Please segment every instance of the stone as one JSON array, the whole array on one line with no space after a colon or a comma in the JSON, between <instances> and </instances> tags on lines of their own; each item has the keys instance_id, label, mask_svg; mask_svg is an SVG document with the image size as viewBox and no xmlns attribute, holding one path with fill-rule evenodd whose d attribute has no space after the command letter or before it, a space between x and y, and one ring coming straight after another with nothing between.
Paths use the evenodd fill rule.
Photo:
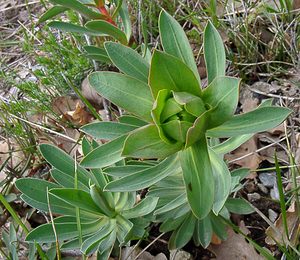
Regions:
<instances>
[{"instance_id":1,"label":"stone","mask_svg":"<svg viewBox=\"0 0 300 260\"><path fill-rule=\"evenodd\" d=\"M256 193L251 193L247 194L248 199L250 202L254 202L255 201L260 200L261 197L260 194Z\"/></svg>"},{"instance_id":2,"label":"stone","mask_svg":"<svg viewBox=\"0 0 300 260\"><path fill-rule=\"evenodd\" d=\"M268 194L268 190L262 183L258 183L257 185L260 191L261 191L266 194Z\"/></svg>"},{"instance_id":3,"label":"stone","mask_svg":"<svg viewBox=\"0 0 300 260\"><path fill-rule=\"evenodd\" d=\"M191 254L185 251L181 250L171 250L170 253L170 259L175 260L193 260L193 258Z\"/></svg>"},{"instance_id":4,"label":"stone","mask_svg":"<svg viewBox=\"0 0 300 260\"><path fill-rule=\"evenodd\" d=\"M273 188L276 182L276 177L275 173L268 173L264 172L259 174L259 179L264 186L268 188Z\"/></svg>"},{"instance_id":5,"label":"stone","mask_svg":"<svg viewBox=\"0 0 300 260\"><path fill-rule=\"evenodd\" d=\"M271 222L272 220L273 224L276 220L278 216L278 212L277 214L274 210L271 209L268 209L268 216Z\"/></svg>"}]
</instances>

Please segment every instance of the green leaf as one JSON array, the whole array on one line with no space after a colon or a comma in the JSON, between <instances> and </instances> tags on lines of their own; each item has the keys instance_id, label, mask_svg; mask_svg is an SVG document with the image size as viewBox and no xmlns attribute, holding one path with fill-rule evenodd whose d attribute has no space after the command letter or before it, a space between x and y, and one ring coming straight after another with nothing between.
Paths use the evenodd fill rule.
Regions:
<instances>
[{"instance_id":1,"label":"green leaf","mask_svg":"<svg viewBox=\"0 0 300 260\"><path fill-rule=\"evenodd\" d=\"M183 193L171 201L155 211L154 214L157 215L167 212L176 208L180 206L185 203L187 203L187 198L185 193Z\"/></svg>"},{"instance_id":2,"label":"green leaf","mask_svg":"<svg viewBox=\"0 0 300 260\"><path fill-rule=\"evenodd\" d=\"M44 180L32 178L21 178L16 181L16 187L23 193L21 197L25 202L33 207L45 212L49 211L48 205L47 194L47 188L50 189L55 188L59 188L59 185ZM71 215L75 213L74 207L55 197L49 196L50 203L52 212L54 213L61 214Z\"/></svg>"},{"instance_id":3,"label":"green leaf","mask_svg":"<svg viewBox=\"0 0 300 260\"><path fill-rule=\"evenodd\" d=\"M208 216L201 220L197 220L196 227L194 235L194 238L196 245L200 245L200 244L205 248L207 248L210 244L213 233L212 227L211 220L209 216Z\"/></svg>"},{"instance_id":4,"label":"green leaf","mask_svg":"<svg viewBox=\"0 0 300 260\"><path fill-rule=\"evenodd\" d=\"M175 99L177 103L184 106L187 112L191 114L196 117L198 117L203 113L206 111L205 105L201 98L198 97L186 92L173 92L174 99Z\"/></svg>"},{"instance_id":5,"label":"green leaf","mask_svg":"<svg viewBox=\"0 0 300 260\"><path fill-rule=\"evenodd\" d=\"M213 231L221 240L225 240L227 239L227 235L226 226L222 218L221 218L217 216L211 212L210 217Z\"/></svg>"},{"instance_id":6,"label":"green leaf","mask_svg":"<svg viewBox=\"0 0 300 260\"><path fill-rule=\"evenodd\" d=\"M188 201L194 214L198 219L202 219L206 217L212 209L214 201L215 187L215 183L211 165L209 156L205 136L201 140L184 150L180 154L180 159L186 190Z\"/></svg>"},{"instance_id":7,"label":"green leaf","mask_svg":"<svg viewBox=\"0 0 300 260\"><path fill-rule=\"evenodd\" d=\"M231 175L227 166L220 156L215 153L212 149L209 149L209 155L211 162L212 170L214 178L215 189L214 200L213 208L212 209L217 216L223 207L230 193L231 187Z\"/></svg>"},{"instance_id":8,"label":"green leaf","mask_svg":"<svg viewBox=\"0 0 300 260\"><path fill-rule=\"evenodd\" d=\"M235 198L228 198L228 200L226 202L225 207L231 212L237 214L250 214L254 212L256 212L255 211L251 205L250 204L250 203L243 199Z\"/></svg>"},{"instance_id":9,"label":"green leaf","mask_svg":"<svg viewBox=\"0 0 300 260\"><path fill-rule=\"evenodd\" d=\"M252 134L248 134L244 135L234 136L219 144L211 148L218 154L226 154L234 150L247 141L254 135Z\"/></svg>"},{"instance_id":10,"label":"green leaf","mask_svg":"<svg viewBox=\"0 0 300 260\"><path fill-rule=\"evenodd\" d=\"M216 153L221 154L226 154L234 150L247 141L254 135L252 134L248 134L244 135L234 136L229 138L225 141L220 144L213 146L212 148ZM258 108L267 107L272 105L273 99L265 99L267 100L263 100L262 102L258 107Z\"/></svg>"},{"instance_id":11,"label":"green leaf","mask_svg":"<svg viewBox=\"0 0 300 260\"><path fill-rule=\"evenodd\" d=\"M39 18L38 22L39 24L48 20L68 10L69 10L69 8L61 6L53 6L53 7L49 9Z\"/></svg>"},{"instance_id":12,"label":"green leaf","mask_svg":"<svg viewBox=\"0 0 300 260\"><path fill-rule=\"evenodd\" d=\"M149 87L146 83L125 75L119 73L109 72L94 72L89 77L89 83L100 95L109 100L113 103L133 114L148 122L152 121L151 115L151 111L153 103L152 96Z\"/></svg>"},{"instance_id":13,"label":"green leaf","mask_svg":"<svg viewBox=\"0 0 300 260\"><path fill-rule=\"evenodd\" d=\"M93 46L87 45L88 46L83 46L84 51L85 49L86 54L85 54L87 57L96 61L98 61L106 63L111 63L110 59L107 54L106 50L103 48L101 48Z\"/></svg>"},{"instance_id":14,"label":"green leaf","mask_svg":"<svg viewBox=\"0 0 300 260\"><path fill-rule=\"evenodd\" d=\"M114 206L114 202L112 194L111 194L108 192L104 192L99 188L94 185L92 185L90 191L90 195L92 199L97 205L105 215L110 217L113 216L114 212L112 208L109 205ZM109 199L110 205L108 202Z\"/></svg>"},{"instance_id":15,"label":"green leaf","mask_svg":"<svg viewBox=\"0 0 300 260\"><path fill-rule=\"evenodd\" d=\"M27 235L26 240L27 241L35 241L39 243L42 243L55 242L56 240L52 224L43 224L33 230ZM77 227L78 229L77 223L62 223L58 224L55 224L55 230L59 241L67 240L78 237L79 233ZM81 226L82 231L82 235L92 234L102 227L103 223L103 221L99 220L88 223L82 223Z\"/></svg>"},{"instance_id":16,"label":"green leaf","mask_svg":"<svg viewBox=\"0 0 300 260\"><path fill-rule=\"evenodd\" d=\"M182 224L186 217L186 215L184 215L180 217L175 219L169 218L168 218L160 225L159 230L161 232L169 232L175 230Z\"/></svg>"},{"instance_id":17,"label":"green leaf","mask_svg":"<svg viewBox=\"0 0 300 260\"><path fill-rule=\"evenodd\" d=\"M152 58L149 79L149 83L154 98L156 98L159 91L163 89L167 89L172 90L176 92L186 92L197 96L201 96L201 89L199 83L194 75L192 71L184 62L177 58L173 56L166 53L155 50Z\"/></svg>"},{"instance_id":18,"label":"green leaf","mask_svg":"<svg viewBox=\"0 0 300 260\"><path fill-rule=\"evenodd\" d=\"M122 150L126 136L122 136L109 142L93 150L85 156L81 162L81 166L88 168L100 168L108 166L117 162L123 159L124 157L120 154L122 154Z\"/></svg>"},{"instance_id":19,"label":"green leaf","mask_svg":"<svg viewBox=\"0 0 300 260\"><path fill-rule=\"evenodd\" d=\"M187 244L190 240L192 238L196 222L197 219L196 218L191 212L186 218L180 227L175 231L172 234L169 241L169 249L176 249L181 248Z\"/></svg>"},{"instance_id":20,"label":"green leaf","mask_svg":"<svg viewBox=\"0 0 300 260\"><path fill-rule=\"evenodd\" d=\"M50 190L50 193L69 204L79 208L86 211L101 215L103 214L103 212L94 202L89 193L86 192L81 190L69 188L55 188Z\"/></svg>"},{"instance_id":21,"label":"green leaf","mask_svg":"<svg viewBox=\"0 0 300 260\"><path fill-rule=\"evenodd\" d=\"M80 130L96 139L99 139L112 140L117 138L132 131L138 127L136 127L131 125L119 123L117 122L92 122L94 123L87 124L80 128Z\"/></svg>"},{"instance_id":22,"label":"green leaf","mask_svg":"<svg viewBox=\"0 0 300 260\"><path fill-rule=\"evenodd\" d=\"M128 191L134 191L141 190L150 186L158 182L167 176L180 170L180 165L179 167L177 156L174 155L167 158L157 165L149 168L143 171L140 171L120 179L108 183L104 190L106 190L114 192L117 191L123 192Z\"/></svg>"},{"instance_id":23,"label":"green leaf","mask_svg":"<svg viewBox=\"0 0 300 260\"><path fill-rule=\"evenodd\" d=\"M185 149L189 147L201 139L205 132L208 126L208 123L210 119L210 111L212 110L208 110L205 112L196 119L193 126L189 129L187 133L186 140Z\"/></svg>"},{"instance_id":24,"label":"green leaf","mask_svg":"<svg viewBox=\"0 0 300 260\"><path fill-rule=\"evenodd\" d=\"M142 81L148 84L149 65L144 58L131 48L125 46L121 44L112 42L105 42L105 48L111 60L117 68L121 71L126 74Z\"/></svg>"},{"instance_id":25,"label":"green leaf","mask_svg":"<svg viewBox=\"0 0 300 260\"><path fill-rule=\"evenodd\" d=\"M208 136L215 137L229 137L239 135L249 134L264 131L275 127L282 123L292 111L290 109L279 107L262 107L247 113L235 116L232 119L217 127L207 131Z\"/></svg>"},{"instance_id":26,"label":"green leaf","mask_svg":"<svg viewBox=\"0 0 300 260\"><path fill-rule=\"evenodd\" d=\"M75 172L75 163L74 159L67 154L65 152L53 145L47 144L41 144L39 147L41 153L47 162L57 169L73 178L74 178ZM78 181L79 181L88 187L89 185L89 177L90 175L88 171L77 164Z\"/></svg>"},{"instance_id":27,"label":"green leaf","mask_svg":"<svg viewBox=\"0 0 300 260\"><path fill-rule=\"evenodd\" d=\"M101 241L106 240L116 227L116 225L115 221L110 221L105 225L98 231L92 236L85 240L81 246L81 251L86 255L92 253L99 245Z\"/></svg>"},{"instance_id":28,"label":"green leaf","mask_svg":"<svg viewBox=\"0 0 300 260\"><path fill-rule=\"evenodd\" d=\"M64 173L54 168L51 171L51 175L54 180L63 187L68 188L74 188L75 183L75 179L74 177ZM88 186L79 181L77 181L78 183L78 188L85 191L89 191Z\"/></svg>"},{"instance_id":29,"label":"green leaf","mask_svg":"<svg viewBox=\"0 0 300 260\"><path fill-rule=\"evenodd\" d=\"M187 37L184 31L178 22L163 9L159 17L159 28L161 40L165 52L166 52L182 60L193 72L198 81L199 85L201 82L196 63L195 64L194 56Z\"/></svg>"},{"instance_id":30,"label":"green leaf","mask_svg":"<svg viewBox=\"0 0 300 260\"><path fill-rule=\"evenodd\" d=\"M124 115L120 117L119 116L118 120L120 123L127 124L134 126L139 127L147 125L147 122L144 121L136 117L129 115Z\"/></svg>"},{"instance_id":31,"label":"green leaf","mask_svg":"<svg viewBox=\"0 0 300 260\"><path fill-rule=\"evenodd\" d=\"M218 32L211 22L208 22L205 29L204 34L204 54L208 79L208 83L210 84L215 78L226 75L225 74L225 70L226 62L225 51L222 39Z\"/></svg>"},{"instance_id":32,"label":"green leaf","mask_svg":"<svg viewBox=\"0 0 300 260\"><path fill-rule=\"evenodd\" d=\"M236 78L226 77L216 77L210 84L203 92L202 99L212 107L210 114L209 127L215 127L225 122L231 118L234 114L238 105L239 91L240 80Z\"/></svg>"},{"instance_id":33,"label":"green leaf","mask_svg":"<svg viewBox=\"0 0 300 260\"><path fill-rule=\"evenodd\" d=\"M131 21L127 6L126 1L123 1L122 5L119 11L119 14L122 20L123 25L125 34L126 34L127 40L129 43L131 36L132 32L132 28Z\"/></svg>"},{"instance_id":34,"label":"green leaf","mask_svg":"<svg viewBox=\"0 0 300 260\"><path fill-rule=\"evenodd\" d=\"M127 243L130 237L130 233L131 233L133 227L133 223L127 219L125 219L122 215L118 215L116 216L117 224L117 238L121 245L122 246Z\"/></svg>"},{"instance_id":35,"label":"green leaf","mask_svg":"<svg viewBox=\"0 0 300 260\"><path fill-rule=\"evenodd\" d=\"M119 166L109 167L104 169L104 173L110 176L117 177L117 178L124 177L128 176L133 174L144 170L149 168L149 166L145 165L127 165L125 166Z\"/></svg>"},{"instance_id":36,"label":"green leaf","mask_svg":"<svg viewBox=\"0 0 300 260\"><path fill-rule=\"evenodd\" d=\"M149 214L154 210L156 206L158 201L158 197L146 197L134 207L123 211L121 215L128 219L141 217Z\"/></svg>"},{"instance_id":37,"label":"green leaf","mask_svg":"<svg viewBox=\"0 0 300 260\"><path fill-rule=\"evenodd\" d=\"M75 11L76 11L85 17L91 19L104 19L105 17L100 13L92 10L83 4L76 0L50 0L52 3L60 5L64 7L69 8Z\"/></svg>"},{"instance_id":38,"label":"green leaf","mask_svg":"<svg viewBox=\"0 0 300 260\"><path fill-rule=\"evenodd\" d=\"M89 35L96 36L103 36L103 34L102 33L98 33L94 31L92 31L82 26L66 22L57 21L53 21L47 24L49 27L57 29L61 31L66 32L76 33Z\"/></svg>"},{"instance_id":39,"label":"green leaf","mask_svg":"<svg viewBox=\"0 0 300 260\"><path fill-rule=\"evenodd\" d=\"M128 43L127 38L124 32L119 29L119 28L108 22L104 20L96 20L85 23L85 27L88 28L90 30L111 36L112 37L119 41L121 43L127 45Z\"/></svg>"},{"instance_id":40,"label":"green leaf","mask_svg":"<svg viewBox=\"0 0 300 260\"><path fill-rule=\"evenodd\" d=\"M144 158L164 158L175 153L181 149L183 145L179 142L172 144L168 144L163 141L162 140L159 135L157 127L154 125L147 125L136 130L129 134L125 142L123 150L122 155L127 157Z\"/></svg>"}]
</instances>

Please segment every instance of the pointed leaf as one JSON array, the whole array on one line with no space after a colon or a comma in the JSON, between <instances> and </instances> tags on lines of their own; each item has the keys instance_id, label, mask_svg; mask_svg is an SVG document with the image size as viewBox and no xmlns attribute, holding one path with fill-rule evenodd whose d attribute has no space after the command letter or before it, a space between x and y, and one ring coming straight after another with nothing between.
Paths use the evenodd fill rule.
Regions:
<instances>
[{"instance_id":1,"label":"pointed leaf","mask_svg":"<svg viewBox=\"0 0 300 260\"><path fill-rule=\"evenodd\" d=\"M247 141L254 135L252 134L248 134L244 135L234 136L219 144L211 148L218 154L226 154L234 150Z\"/></svg>"},{"instance_id":2,"label":"pointed leaf","mask_svg":"<svg viewBox=\"0 0 300 260\"><path fill-rule=\"evenodd\" d=\"M88 28L90 30L98 32L111 36L117 40L121 43L127 45L128 43L127 38L124 32L119 29L119 28L108 22L104 20L96 20L85 23L85 27Z\"/></svg>"},{"instance_id":3,"label":"pointed leaf","mask_svg":"<svg viewBox=\"0 0 300 260\"><path fill-rule=\"evenodd\" d=\"M142 81L148 84L149 67L150 67L146 60L134 50L121 44L112 42L105 42L105 48L111 60L118 69L126 74Z\"/></svg>"},{"instance_id":4,"label":"pointed leaf","mask_svg":"<svg viewBox=\"0 0 300 260\"><path fill-rule=\"evenodd\" d=\"M92 122L94 123L87 124L80 128L80 130L96 139L112 140L117 138L123 135L128 133L137 128L137 127L131 125L119 123L117 122Z\"/></svg>"},{"instance_id":5,"label":"pointed leaf","mask_svg":"<svg viewBox=\"0 0 300 260\"><path fill-rule=\"evenodd\" d=\"M207 248L209 245L210 244L213 233L210 217L208 216L201 220L197 220L195 232L194 236L196 241L196 244L200 244L205 248Z\"/></svg>"},{"instance_id":6,"label":"pointed leaf","mask_svg":"<svg viewBox=\"0 0 300 260\"><path fill-rule=\"evenodd\" d=\"M128 9L127 4L124 0L122 3L122 5L119 11L119 14L122 20L123 25L124 29L126 36L129 43L131 36L132 32L132 28L131 21Z\"/></svg>"},{"instance_id":7,"label":"pointed leaf","mask_svg":"<svg viewBox=\"0 0 300 260\"><path fill-rule=\"evenodd\" d=\"M255 211L251 205L250 204L250 203L243 199L235 198L229 198L226 202L225 207L231 212L237 214L250 214L254 212L256 212Z\"/></svg>"},{"instance_id":8,"label":"pointed leaf","mask_svg":"<svg viewBox=\"0 0 300 260\"><path fill-rule=\"evenodd\" d=\"M109 100L113 103L143 119L148 122L152 121L151 115L151 111L153 103L152 96L148 85L143 82L123 74L111 72L94 72L89 77L89 82L92 87L101 95L105 98Z\"/></svg>"},{"instance_id":9,"label":"pointed leaf","mask_svg":"<svg viewBox=\"0 0 300 260\"><path fill-rule=\"evenodd\" d=\"M96 36L101 36L104 34L90 30L82 26L66 22L56 21L54 21L47 24L49 27L57 29L61 31L66 32L76 33L89 35Z\"/></svg>"},{"instance_id":10,"label":"pointed leaf","mask_svg":"<svg viewBox=\"0 0 300 260\"><path fill-rule=\"evenodd\" d=\"M196 218L191 212L186 218L180 227L175 231L172 234L169 241L169 248L172 249L176 249L181 248L187 244L190 240L192 238L196 222L197 219Z\"/></svg>"},{"instance_id":11,"label":"pointed leaf","mask_svg":"<svg viewBox=\"0 0 300 260\"><path fill-rule=\"evenodd\" d=\"M41 153L48 163L52 165L55 168L74 178L75 170L75 163L74 159L67 154L65 152L53 145L45 144L41 144L39 147ZM88 171L80 166L81 165L77 165L78 180L88 187L89 185L89 177L90 175Z\"/></svg>"},{"instance_id":12,"label":"pointed leaf","mask_svg":"<svg viewBox=\"0 0 300 260\"><path fill-rule=\"evenodd\" d=\"M209 155L211 162L214 179L215 187L214 202L212 210L217 216L223 207L230 193L231 187L231 175L227 166L220 156L215 153L212 149L209 149Z\"/></svg>"},{"instance_id":13,"label":"pointed leaf","mask_svg":"<svg viewBox=\"0 0 300 260\"><path fill-rule=\"evenodd\" d=\"M55 242L56 240L52 224L43 224L33 230L27 235L26 240L27 241L34 241L44 243L51 242ZM58 238L59 242L60 241L66 240L78 237L79 233L78 232L78 228L77 223L58 223L60 224L55 224L55 228ZM82 231L82 235L92 234L98 230L102 225L103 227L103 221L99 220L88 223L82 223L81 226Z\"/></svg>"},{"instance_id":14,"label":"pointed leaf","mask_svg":"<svg viewBox=\"0 0 300 260\"><path fill-rule=\"evenodd\" d=\"M78 12L82 15L87 18L94 19L103 19L105 18L101 13L93 11L93 10L76 0L51 0L51 2L73 10Z\"/></svg>"},{"instance_id":15,"label":"pointed leaf","mask_svg":"<svg viewBox=\"0 0 300 260\"><path fill-rule=\"evenodd\" d=\"M86 192L81 190L68 188L60 188L58 189L52 189L51 188L50 193L62 200L74 206L84 210L86 211L93 212L91 213L102 215L103 211L95 204L89 193Z\"/></svg>"},{"instance_id":16,"label":"pointed leaf","mask_svg":"<svg viewBox=\"0 0 300 260\"><path fill-rule=\"evenodd\" d=\"M47 196L47 190L54 188L59 188L59 185L44 180L31 178L21 178L16 181L16 187L23 193L21 197L25 202L33 207L45 212L49 211ZM69 214L74 214L75 212L74 207L55 197L49 195L49 199L51 204L51 209L53 213L64 214L68 215Z\"/></svg>"},{"instance_id":17,"label":"pointed leaf","mask_svg":"<svg viewBox=\"0 0 300 260\"><path fill-rule=\"evenodd\" d=\"M217 127L207 131L207 134L212 137L229 137L239 135L249 134L264 131L275 127L284 121L287 117L292 111L290 109L279 107L262 107L247 113L235 116L232 119Z\"/></svg>"},{"instance_id":18,"label":"pointed leaf","mask_svg":"<svg viewBox=\"0 0 300 260\"><path fill-rule=\"evenodd\" d=\"M53 7L49 9L39 18L38 23L41 23L46 21L68 10L69 10L69 8L61 6L53 6Z\"/></svg>"},{"instance_id":19,"label":"pointed leaf","mask_svg":"<svg viewBox=\"0 0 300 260\"><path fill-rule=\"evenodd\" d=\"M119 178L122 177L128 176L135 173L142 171L149 168L149 166L145 165L128 165L124 166L119 166L109 167L104 169L104 173L111 176Z\"/></svg>"},{"instance_id":20,"label":"pointed leaf","mask_svg":"<svg viewBox=\"0 0 300 260\"><path fill-rule=\"evenodd\" d=\"M96 46L92 46L86 45L88 46L83 46L84 51L85 49L86 54L85 54L87 57L96 61L98 61L106 63L111 63L110 59L107 54L106 50L104 48L94 47Z\"/></svg>"},{"instance_id":21,"label":"pointed leaf","mask_svg":"<svg viewBox=\"0 0 300 260\"><path fill-rule=\"evenodd\" d=\"M64 173L54 168L50 171L52 178L59 184L63 187L68 188L74 188L75 183L75 179L74 177ZM83 183L78 180L77 179L77 184L79 189L86 191L90 191L89 190L88 186L84 185Z\"/></svg>"},{"instance_id":22,"label":"pointed leaf","mask_svg":"<svg viewBox=\"0 0 300 260\"><path fill-rule=\"evenodd\" d=\"M81 246L81 251L85 254L89 254L93 252L99 246L100 242L104 240L109 237L110 233L112 232L115 227L115 221L110 221L105 225L98 231L93 235L84 241Z\"/></svg>"},{"instance_id":23,"label":"pointed leaf","mask_svg":"<svg viewBox=\"0 0 300 260\"><path fill-rule=\"evenodd\" d=\"M187 197L193 213L198 219L202 219L208 215L211 210L213 206L214 200L214 190L215 186L213 173L208 152L205 136L200 141L194 144L180 153L180 160L183 173L184 180L186 188Z\"/></svg>"},{"instance_id":24,"label":"pointed leaf","mask_svg":"<svg viewBox=\"0 0 300 260\"><path fill-rule=\"evenodd\" d=\"M199 83L201 83L200 78L197 67L195 62L193 53L191 48L187 37L184 31L178 22L171 16L167 12L163 10L159 17L159 28L161 40L165 52L166 52L182 60L193 72Z\"/></svg>"},{"instance_id":25,"label":"pointed leaf","mask_svg":"<svg viewBox=\"0 0 300 260\"><path fill-rule=\"evenodd\" d=\"M158 201L158 197L147 197L145 198L135 206L133 208L126 210L123 211L122 214L124 217L128 219L141 217L149 214L154 210L156 206Z\"/></svg>"},{"instance_id":26,"label":"pointed leaf","mask_svg":"<svg viewBox=\"0 0 300 260\"><path fill-rule=\"evenodd\" d=\"M234 114L236 110L238 104L239 90L240 80L236 78L224 77L216 77L211 83L203 92L202 99L212 107L212 112L211 110L210 117L209 126L214 127L219 125L225 122L231 118Z\"/></svg>"},{"instance_id":27,"label":"pointed leaf","mask_svg":"<svg viewBox=\"0 0 300 260\"><path fill-rule=\"evenodd\" d=\"M121 154L124 143L126 136L122 136L101 146L93 150L82 159L81 164L82 166L88 168L100 168L108 166L113 164L123 159L124 158Z\"/></svg>"},{"instance_id":28,"label":"pointed leaf","mask_svg":"<svg viewBox=\"0 0 300 260\"><path fill-rule=\"evenodd\" d=\"M141 190L150 186L158 182L167 176L171 174L175 173L181 169L178 162L177 156L174 155L167 158L157 165L147 169L143 171L140 171L131 175L125 177L111 182L105 187L105 190L116 192L115 191L125 192L123 191L134 191Z\"/></svg>"},{"instance_id":29,"label":"pointed leaf","mask_svg":"<svg viewBox=\"0 0 300 260\"><path fill-rule=\"evenodd\" d=\"M125 142L123 150L122 155L127 157L144 158L165 158L170 155L175 153L182 148L182 143L166 144L159 136L157 128L155 125L148 125L138 129L132 132L128 137Z\"/></svg>"},{"instance_id":30,"label":"pointed leaf","mask_svg":"<svg viewBox=\"0 0 300 260\"><path fill-rule=\"evenodd\" d=\"M208 77L208 83L211 83L215 78L226 75L225 74L225 68L226 62L225 51L222 39L218 32L211 22L208 22L205 29L204 34L204 55L206 64L206 68Z\"/></svg>"},{"instance_id":31,"label":"pointed leaf","mask_svg":"<svg viewBox=\"0 0 300 260\"><path fill-rule=\"evenodd\" d=\"M149 84L154 98L158 95L159 90L166 89L172 90L176 92L185 92L190 93L196 96L201 96L201 91L199 83L194 75L192 71L184 62L177 58L173 56L166 53L155 50L155 51L152 57L150 72L149 80Z\"/></svg>"}]
</instances>

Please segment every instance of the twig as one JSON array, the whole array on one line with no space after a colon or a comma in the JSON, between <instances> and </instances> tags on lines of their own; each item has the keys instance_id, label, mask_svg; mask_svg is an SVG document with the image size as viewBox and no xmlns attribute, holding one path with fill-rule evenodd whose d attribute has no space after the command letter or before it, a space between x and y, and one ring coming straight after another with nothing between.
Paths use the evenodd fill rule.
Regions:
<instances>
[{"instance_id":1,"label":"twig","mask_svg":"<svg viewBox=\"0 0 300 260\"><path fill-rule=\"evenodd\" d=\"M63 134L57 132L48 128L44 127L40 125L29 121L21 118L10 113L9 114L9 115L15 118L28 124L36 127L51 133L59 136L72 142L77 143L77 140L74 139L70 137Z\"/></svg>"}]
</instances>

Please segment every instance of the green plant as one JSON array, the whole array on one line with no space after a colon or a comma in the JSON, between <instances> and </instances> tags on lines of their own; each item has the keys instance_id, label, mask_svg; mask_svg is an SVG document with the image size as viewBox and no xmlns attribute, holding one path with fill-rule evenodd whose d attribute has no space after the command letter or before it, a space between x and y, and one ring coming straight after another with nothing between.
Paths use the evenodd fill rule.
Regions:
<instances>
[{"instance_id":1,"label":"green plant","mask_svg":"<svg viewBox=\"0 0 300 260\"><path fill-rule=\"evenodd\" d=\"M86 56L94 60L104 62L106 63L110 61L105 51L102 47L102 43L101 38L109 36L123 44L127 45L131 45L131 23L126 3L122 0L111 0L107 5L106 1L99 0L50 0L54 5L41 16L39 20L39 24L53 18L58 15L69 11L73 11L83 17L84 26L80 25L78 21L63 22L61 21L53 21L47 24L51 27L64 32L68 32L77 33L81 35L86 35L94 37L96 44L83 46Z\"/></svg>"},{"instance_id":2,"label":"green plant","mask_svg":"<svg viewBox=\"0 0 300 260\"><path fill-rule=\"evenodd\" d=\"M53 223L41 225L32 231L27 235L26 240L31 242L46 243L56 242L61 243L60 250L69 249L80 248L85 256L97 250L98 256L102 259L108 259L115 245L124 245L130 240L143 238L146 232L145 228L149 225L151 219L148 215L155 209L158 199L154 197L147 197L137 203L136 192L128 192L114 193L102 191L110 179L104 175L100 169L96 169L89 172L76 163L73 159L59 149L51 145L41 145L40 150L45 159L52 165L51 175L56 183L50 182L44 180L29 178L25 178L17 180L16 185L22 193L21 198L31 206L44 212L50 212L50 214L58 214L63 216L55 218ZM91 144L85 139L83 142L83 149L86 154L91 150ZM66 239L67 243L63 243Z\"/></svg>"},{"instance_id":3,"label":"green plant","mask_svg":"<svg viewBox=\"0 0 300 260\"><path fill-rule=\"evenodd\" d=\"M98 139L110 141L99 146L94 142L90 145L85 138L82 144L85 156L80 165L57 148L47 145L41 145L41 151L46 160L53 166L52 177L60 186L53 183L34 179L22 179L17 181L17 187L23 194L22 199L32 206L41 210L64 214L51 224L39 227L28 235L27 239L46 243L45 233L51 234L51 242L56 240L55 233L62 240L72 240L66 243L81 248L86 254L97 248L103 253L102 243L107 244L107 238L103 238L102 217L109 222L108 227L117 222L118 230L125 230L117 244L121 244L133 238L129 236L130 222L136 222L125 214L127 209L118 211L112 204L121 195L132 208L136 197L128 195L149 187L148 196L140 203L144 206L137 216L150 215L140 227L137 223L139 238L144 236L144 228L155 215L157 222L162 222L161 231L173 231L170 241L170 248L181 248L193 237L196 244L201 244L205 247L209 245L213 232L222 239L226 239L225 224L224 219L229 220L229 212L248 214L254 210L244 200L229 198L230 193L241 189L239 182L247 175L247 170L242 169L231 173L223 159L224 154L231 151L250 138L255 133L277 126L292 112L288 109L272 106L272 100L268 100L255 110L241 115L234 115L238 103L239 79L225 76L225 53L221 38L212 24L208 22L204 34L204 51L209 84L205 89L201 89L201 81L188 40L181 26L166 12L162 10L159 20L160 35L164 51L155 50L150 62L132 49L119 43L106 42L104 46L109 58L122 73L108 72L95 72L89 76L90 83L101 95L129 113L118 118L118 122L96 122L83 127L82 131ZM94 221L90 239L84 236L90 233L90 222ZM86 243L97 241L89 247L90 251L86 249ZM219 138L229 138L221 144ZM124 221L116 221L117 216L122 217ZM135 207L127 210L134 211L141 204ZM72 231L65 228L72 224ZM155 209L154 214L149 214Z\"/></svg>"},{"instance_id":4,"label":"green plant","mask_svg":"<svg viewBox=\"0 0 300 260\"><path fill-rule=\"evenodd\" d=\"M145 121L146 125L130 133L127 137L120 140L120 157L149 158L164 158L178 151L185 182L188 200L194 214L200 219L206 217L212 209L217 215L222 208L229 194L230 188L230 174L222 172L216 173L212 171L210 157L208 151L207 139L233 137L240 135L250 134L271 128L282 122L290 113L290 109L269 106L259 108L246 114L234 116L238 101L239 80L225 76L225 57L224 48L220 37L211 23L207 24L204 34L204 49L209 85L203 91L200 86L200 80L189 43L180 25L166 12L162 12L160 18L160 34L164 52L155 50L150 65L135 52L119 44L109 42L105 44L106 51L116 66L127 75L111 72L96 72L89 76L90 83L100 94L112 102ZM96 149L84 158L82 165L88 167L101 167L101 158L95 162L100 149ZM149 78L149 87L147 83ZM219 187L216 191L215 187Z\"/></svg>"}]
</instances>

